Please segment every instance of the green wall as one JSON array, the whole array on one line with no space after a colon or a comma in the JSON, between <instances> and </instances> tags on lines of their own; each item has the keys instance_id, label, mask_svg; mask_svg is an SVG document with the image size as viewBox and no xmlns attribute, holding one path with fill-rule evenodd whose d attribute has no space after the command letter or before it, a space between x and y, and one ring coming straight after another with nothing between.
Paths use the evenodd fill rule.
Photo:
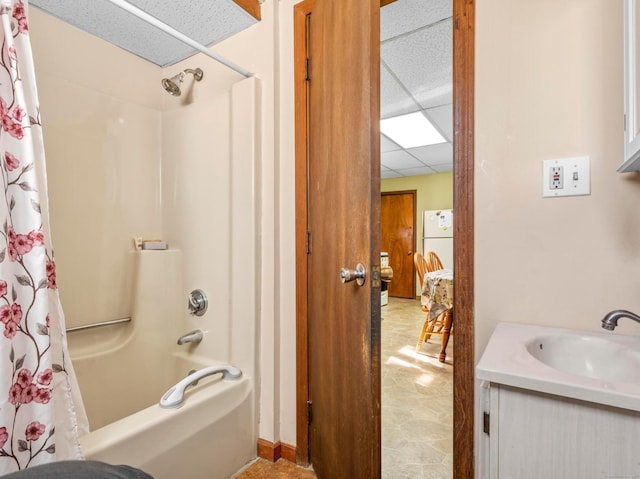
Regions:
<instances>
[{"instance_id":1,"label":"green wall","mask_svg":"<svg viewBox=\"0 0 640 479\"><path fill-rule=\"evenodd\" d=\"M381 191L385 192L411 190L417 190L417 195L416 204L417 212L416 225L417 229L416 234L416 251L422 252L422 213L424 210L445 209L453 209L453 175L451 171L444 173L440 173L416 176L387 179L381 180ZM417 285L417 294L419 294L419 285Z\"/></svg>"},{"instance_id":2,"label":"green wall","mask_svg":"<svg viewBox=\"0 0 640 479\"><path fill-rule=\"evenodd\" d=\"M417 229L416 236L417 240L416 251L422 251L421 241L422 231L422 211L426 210L443 209L453 209L453 175L451 171L444 173L440 173L416 176L386 179L381 180L381 191L385 192L409 190L417 190L417 222L416 220Z\"/></svg>"}]
</instances>

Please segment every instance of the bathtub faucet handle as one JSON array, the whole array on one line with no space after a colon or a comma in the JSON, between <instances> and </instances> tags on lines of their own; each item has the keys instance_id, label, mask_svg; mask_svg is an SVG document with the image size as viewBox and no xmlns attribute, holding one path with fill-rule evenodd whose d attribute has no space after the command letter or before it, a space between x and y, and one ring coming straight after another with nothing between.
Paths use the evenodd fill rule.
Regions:
<instances>
[{"instance_id":1,"label":"bathtub faucet handle","mask_svg":"<svg viewBox=\"0 0 640 479\"><path fill-rule=\"evenodd\" d=\"M203 338L203 332L200 330L195 330L179 337L176 344L181 345L188 343L196 343L196 344L201 342Z\"/></svg>"},{"instance_id":2,"label":"bathtub faucet handle","mask_svg":"<svg viewBox=\"0 0 640 479\"><path fill-rule=\"evenodd\" d=\"M208 305L208 300L204 292L200 289L196 289L191 292L188 297L188 308L191 315L200 316L204 315L207 309Z\"/></svg>"}]
</instances>

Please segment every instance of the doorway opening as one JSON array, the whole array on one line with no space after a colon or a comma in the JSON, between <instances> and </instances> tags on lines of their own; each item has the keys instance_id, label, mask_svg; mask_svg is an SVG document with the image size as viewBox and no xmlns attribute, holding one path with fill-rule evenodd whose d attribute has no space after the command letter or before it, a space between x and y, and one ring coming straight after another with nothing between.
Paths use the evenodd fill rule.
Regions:
<instances>
[{"instance_id":1,"label":"doorway opening","mask_svg":"<svg viewBox=\"0 0 640 479\"><path fill-rule=\"evenodd\" d=\"M474 20L475 6L473 0L453 0L453 26L454 48L453 63L454 115L454 206L456 221L454 225L454 268L456 272L454 287L457 292L454 305L456 331L455 348L456 366L454 374L454 430L453 434L454 478L470 478L474 476L473 452L474 408L473 271L473 112ZM309 391L308 349L309 339L307 324L308 319L306 252L309 238L306 226L307 171L306 156L308 125L299 118L306 118L307 98L304 85L307 72L307 64L303 46L306 40L304 26L315 2L308 0L295 6L296 29L295 33L296 137L296 188L297 204L302 205L298 210L296 223L297 305L297 461L305 465L309 459L308 395Z\"/></svg>"}]
</instances>

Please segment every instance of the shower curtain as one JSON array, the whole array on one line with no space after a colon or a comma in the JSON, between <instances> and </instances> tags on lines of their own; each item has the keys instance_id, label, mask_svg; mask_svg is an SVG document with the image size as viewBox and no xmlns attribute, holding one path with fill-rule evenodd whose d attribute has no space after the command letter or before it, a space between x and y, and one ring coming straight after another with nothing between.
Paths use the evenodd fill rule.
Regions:
<instances>
[{"instance_id":1,"label":"shower curtain","mask_svg":"<svg viewBox=\"0 0 640 479\"><path fill-rule=\"evenodd\" d=\"M0 27L2 31L0 57L0 171L2 189L0 196L0 457L0 474L58 460L83 458L77 437L87 430L86 418L67 350L64 321L56 284L56 267L50 240L46 182L45 160L25 2L16 0L0 0Z\"/></svg>"}]
</instances>

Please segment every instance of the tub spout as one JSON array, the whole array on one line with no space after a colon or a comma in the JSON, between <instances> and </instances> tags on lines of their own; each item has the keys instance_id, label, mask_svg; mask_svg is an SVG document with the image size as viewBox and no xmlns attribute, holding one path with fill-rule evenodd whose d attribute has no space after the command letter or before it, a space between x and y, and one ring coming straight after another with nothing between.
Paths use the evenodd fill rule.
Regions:
<instances>
[{"instance_id":1,"label":"tub spout","mask_svg":"<svg viewBox=\"0 0 640 479\"><path fill-rule=\"evenodd\" d=\"M184 403L184 395L186 388L205 377L220 373L222 373L222 380L236 380L242 378L242 373L240 369L229 365L218 365L198 370L192 373L172 387L163 395L159 403L160 407L165 408L179 408Z\"/></svg>"},{"instance_id":2,"label":"tub spout","mask_svg":"<svg viewBox=\"0 0 640 479\"><path fill-rule=\"evenodd\" d=\"M619 319L625 317L632 319L640 323L640 316L637 315L629 311L623 310L615 310L606 314L602 321L602 327L607 330L612 331L617 327Z\"/></svg>"},{"instance_id":3,"label":"tub spout","mask_svg":"<svg viewBox=\"0 0 640 479\"><path fill-rule=\"evenodd\" d=\"M182 345L188 343L197 343L201 342L203 338L203 334L201 330L194 330L180 337L177 341L177 345Z\"/></svg>"}]
</instances>

